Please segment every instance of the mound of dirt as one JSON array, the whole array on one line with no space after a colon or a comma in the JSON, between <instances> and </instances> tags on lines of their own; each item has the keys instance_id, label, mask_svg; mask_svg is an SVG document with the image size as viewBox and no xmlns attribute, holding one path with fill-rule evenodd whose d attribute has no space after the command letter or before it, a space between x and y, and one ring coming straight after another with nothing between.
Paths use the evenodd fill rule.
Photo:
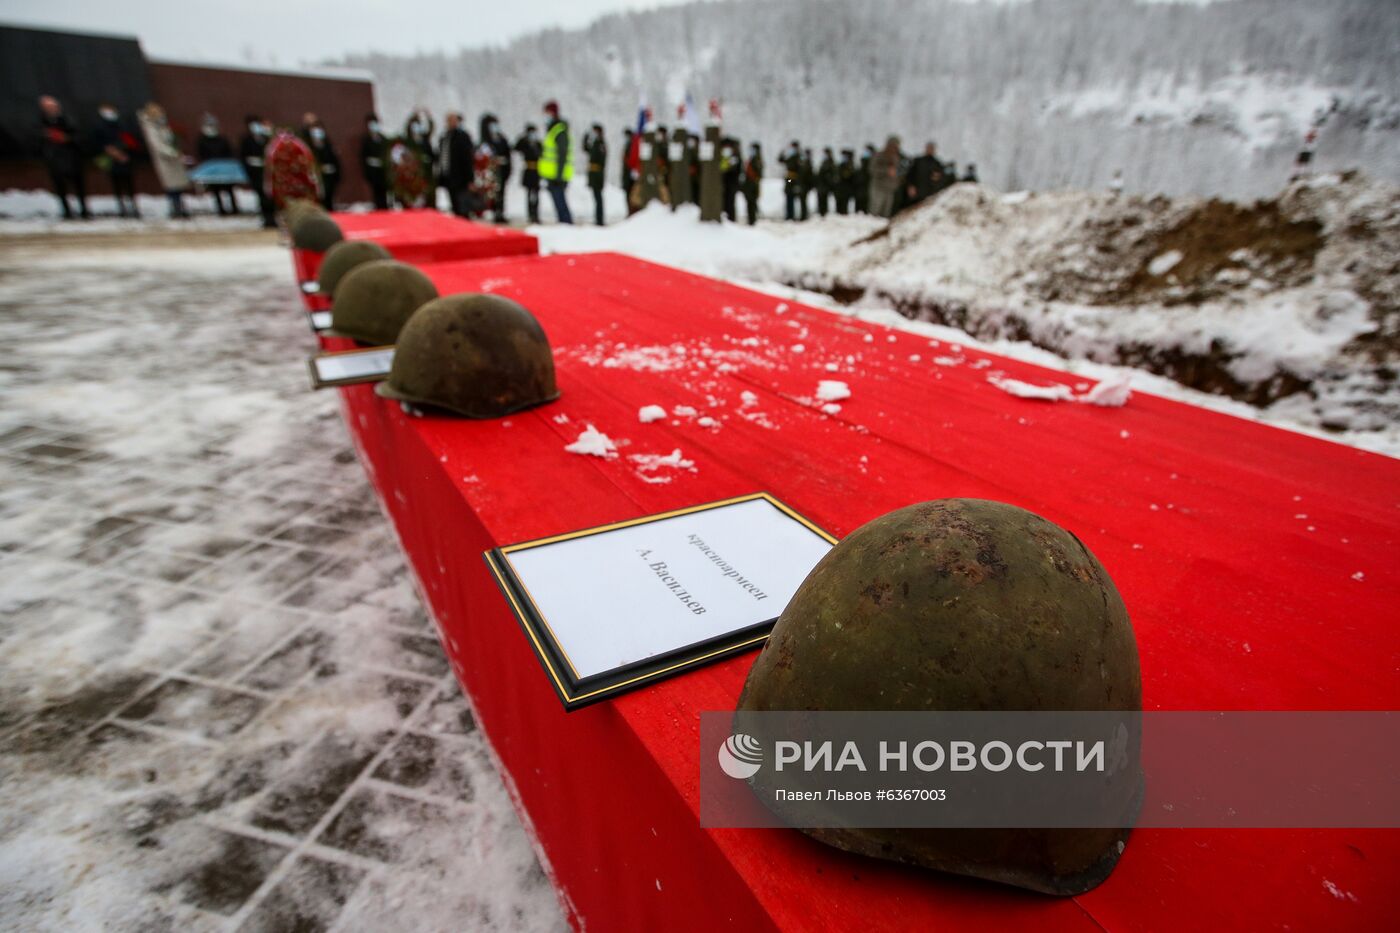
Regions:
<instances>
[{"instance_id":1,"label":"mound of dirt","mask_svg":"<svg viewBox=\"0 0 1400 933\"><path fill-rule=\"evenodd\" d=\"M1064 356L1138 366L1199 389L1269 408L1286 402L1297 421L1327 428L1383 431L1400 422L1400 187L1353 173L1319 175L1290 184L1277 197L1245 205L1200 198L1148 198L1076 191L1000 194L974 184L960 184L897 217L876 235L835 244L819 265L793 269L787 282L826 292L844 303L892 307L907 317L960 328L981 339L1026 341Z\"/></svg>"},{"instance_id":2,"label":"mound of dirt","mask_svg":"<svg viewBox=\"0 0 1400 933\"><path fill-rule=\"evenodd\" d=\"M1314 218L1289 218L1275 201L1262 201L1246 207L1215 199L1178 205L1160 197L1089 219L1076 238L1087 246L1089 263L1053 264L1035 292L1040 298L1094 304L1195 303L1218 298L1262 280L1277 288L1301 284L1309 276L1322 242L1322 224Z\"/></svg>"}]
</instances>

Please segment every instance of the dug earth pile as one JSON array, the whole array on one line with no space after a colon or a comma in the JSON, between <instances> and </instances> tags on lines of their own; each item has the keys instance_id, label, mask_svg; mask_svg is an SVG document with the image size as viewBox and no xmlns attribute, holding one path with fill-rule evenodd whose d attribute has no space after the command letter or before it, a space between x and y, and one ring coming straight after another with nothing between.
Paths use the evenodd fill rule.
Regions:
<instances>
[{"instance_id":1,"label":"dug earth pile","mask_svg":"<svg viewBox=\"0 0 1400 933\"><path fill-rule=\"evenodd\" d=\"M1196 389L1225 395L1327 430L1382 431L1400 421L1400 188L1350 172L1295 181L1276 198L1245 205L1216 200L1155 198L1082 192L1000 194L974 184L958 184L867 237L832 250L816 272L811 265L787 275L790 284L826 292L846 304L893 306L910 318L955 326L981 339L1024 340L1064 356L1145 368Z\"/></svg>"}]
</instances>

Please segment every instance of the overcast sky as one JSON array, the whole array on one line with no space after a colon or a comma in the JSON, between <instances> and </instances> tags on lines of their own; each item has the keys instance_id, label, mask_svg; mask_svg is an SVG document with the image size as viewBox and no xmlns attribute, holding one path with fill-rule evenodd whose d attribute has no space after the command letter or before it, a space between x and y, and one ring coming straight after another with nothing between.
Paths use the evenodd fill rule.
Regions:
<instances>
[{"instance_id":1,"label":"overcast sky","mask_svg":"<svg viewBox=\"0 0 1400 933\"><path fill-rule=\"evenodd\" d=\"M0 5L0 22L139 36L148 56L293 66L356 51L413 52L501 43L520 35L550 26L579 27L606 13L670 5L681 0L398 0L182 0L5 0Z\"/></svg>"}]
</instances>

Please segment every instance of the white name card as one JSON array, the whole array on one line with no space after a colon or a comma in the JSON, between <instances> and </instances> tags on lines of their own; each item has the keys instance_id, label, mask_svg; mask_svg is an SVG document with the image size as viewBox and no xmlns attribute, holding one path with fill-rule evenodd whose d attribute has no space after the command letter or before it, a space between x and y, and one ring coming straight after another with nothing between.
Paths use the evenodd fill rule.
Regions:
<instances>
[{"instance_id":1,"label":"white name card","mask_svg":"<svg viewBox=\"0 0 1400 933\"><path fill-rule=\"evenodd\" d=\"M701 161L710 161L714 159L715 153L715 144L711 141L701 141L699 149L699 157Z\"/></svg>"},{"instance_id":2,"label":"white name card","mask_svg":"<svg viewBox=\"0 0 1400 933\"><path fill-rule=\"evenodd\" d=\"M312 329L317 332L323 331L329 329L332 324L332 315L331 311L325 310L309 312L309 316Z\"/></svg>"},{"instance_id":3,"label":"white name card","mask_svg":"<svg viewBox=\"0 0 1400 933\"><path fill-rule=\"evenodd\" d=\"M314 389L368 382L382 381L389 374L395 347L390 346L323 353L311 358L309 364Z\"/></svg>"},{"instance_id":4,"label":"white name card","mask_svg":"<svg viewBox=\"0 0 1400 933\"><path fill-rule=\"evenodd\" d=\"M302 282L300 287L303 292L308 295L318 294L320 291L319 281L313 279Z\"/></svg>"},{"instance_id":5,"label":"white name card","mask_svg":"<svg viewBox=\"0 0 1400 933\"><path fill-rule=\"evenodd\" d=\"M831 536L768 494L761 493L495 549L485 556L563 703L571 709L761 644L802 581L836 541Z\"/></svg>"},{"instance_id":6,"label":"white name card","mask_svg":"<svg viewBox=\"0 0 1400 933\"><path fill-rule=\"evenodd\" d=\"M670 161L680 161L684 155L684 147L683 143L677 142L671 142L668 149L669 157Z\"/></svg>"}]
</instances>

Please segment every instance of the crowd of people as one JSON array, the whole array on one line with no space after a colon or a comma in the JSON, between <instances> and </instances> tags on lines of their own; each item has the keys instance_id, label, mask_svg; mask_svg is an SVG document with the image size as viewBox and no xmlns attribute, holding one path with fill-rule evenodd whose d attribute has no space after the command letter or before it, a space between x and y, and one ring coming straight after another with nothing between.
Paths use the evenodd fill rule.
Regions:
<instances>
[{"instance_id":1,"label":"crowd of people","mask_svg":"<svg viewBox=\"0 0 1400 933\"><path fill-rule=\"evenodd\" d=\"M570 125L552 99L542 107L542 125L527 123L512 142L492 112L481 115L474 138L460 112L446 113L441 135L429 110L415 107L399 132L389 132L374 113L366 115L358 150L358 165L376 208L437 206L440 187L452 211L461 216L506 223L505 194L518 162L529 223L540 223L540 191L546 190L559 223L574 222L565 192L575 169ZM204 114L193 153L187 153L158 103L147 103L128 124L110 103L98 108L96 128L85 138L56 98L40 97L40 151L65 218L89 218L84 170L89 157L107 177L121 217L140 217L132 178L135 160L148 157L168 200L171 218L189 217L183 196L197 184L212 194L219 215L240 214L234 189L246 186L256 194L264 226L274 226L276 205L267 163L273 141L293 133L248 114L236 149L212 114ZM787 220L856 212L886 217L935 195L956 182L977 180L975 165L968 163L960 176L953 161L943 161L931 141L917 157L904 154L898 137L890 136L881 150L868 143L857 158L856 149L825 147L819 160L795 138L780 154ZM622 139L619 181L631 213L655 199L667 204L702 203L702 162L716 161L720 191L719 208L731 221L738 221L738 198L743 196L747 223L759 219L760 186L766 170L761 143L751 143L746 156L737 137L720 136L717 145L682 125L669 130L644 118L641 131L626 128ZM315 187L328 210L335 204L344 165L321 119L307 111L293 134L315 176ZM579 143L597 224L602 225L609 150L602 125L594 122Z\"/></svg>"}]
</instances>

